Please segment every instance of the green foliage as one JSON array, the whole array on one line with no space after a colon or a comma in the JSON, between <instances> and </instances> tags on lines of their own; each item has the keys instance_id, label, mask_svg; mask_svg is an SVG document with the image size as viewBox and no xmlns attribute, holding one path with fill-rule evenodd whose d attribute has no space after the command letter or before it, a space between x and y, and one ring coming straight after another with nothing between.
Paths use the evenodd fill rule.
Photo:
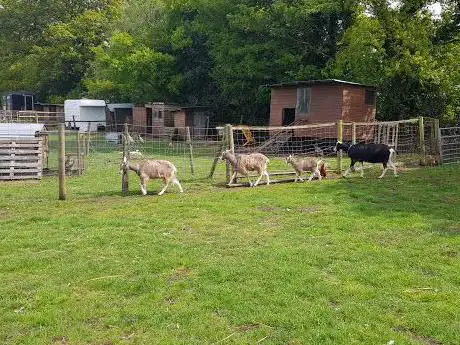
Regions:
<instances>
[{"instance_id":1,"label":"green foliage","mask_svg":"<svg viewBox=\"0 0 460 345\"><path fill-rule=\"evenodd\" d=\"M5 11L0 12L0 71L0 90L29 89L37 92L41 100L62 100L70 95L98 97L114 101L168 101L186 105L209 105L216 115L213 122L267 123L270 91L262 85L287 81L327 78L331 77L375 85L379 88L378 117L382 119L397 119L422 115L438 117L447 122L458 122L460 82L458 61L460 13L458 1L443 0L440 17L433 17L428 8L432 1L424 0L392 2L377 0L358 1L328 0L196 0L137 0L123 1L96 0L58 1L4 0Z\"/></svg>"},{"instance_id":2,"label":"green foliage","mask_svg":"<svg viewBox=\"0 0 460 345\"><path fill-rule=\"evenodd\" d=\"M94 68L96 72L94 77L85 81L89 96L100 97L113 101L132 101L140 103L155 99L161 99L168 100L169 95L177 93L181 83L181 77L174 70L174 57L151 49L139 43L130 35L126 33L114 33L106 47L99 46L93 50L96 55Z\"/></svg>"},{"instance_id":3,"label":"green foliage","mask_svg":"<svg viewBox=\"0 0 460 345\"><path fill-rule=\"evenodd\" d=\"M453 52L458 51L458 42L446 45L436 38L441 29L445 31L445 25L451 18L437 22L426 9L428 1L403 1L399 7L391 8L389 4L378 1L369 1L366 6L357 8L354 21L341 42L341 48L335 60L330 62L329 74L366 83L375 83L379 88L379 99L378 118L387 120L408 118L416 116L430 116L440 118L447 122L454 121L455 113L458 109L458 87L460 80L458 76L458 62L451 58Z\"/></svg>"}]
</instances>

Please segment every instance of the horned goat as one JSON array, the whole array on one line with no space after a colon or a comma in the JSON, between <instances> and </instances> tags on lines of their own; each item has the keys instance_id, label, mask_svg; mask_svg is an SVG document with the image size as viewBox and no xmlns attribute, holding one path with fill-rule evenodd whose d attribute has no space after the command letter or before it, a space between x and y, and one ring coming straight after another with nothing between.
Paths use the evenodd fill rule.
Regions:
<instances>
[{"instance_id":1,"label":"horned goat","mask_svg":"<svg viewBox=\"0 0 460 345\"><path fill-rule=\"evenodd\" d=\"M225 150L222 154L219 159L228 161L232 168L233 173L228 184L232 184L238 173L244 175L248 179L250 187L256 187L264 174L266 178L266 184L269 185L270 184L269 175L267 171L267 167L269 160L266 156L260 153L240 154L234 154L229 150ZM257 181L253 184L249 177L249 171L256 171L258 175Z\"/></svg>"},{"instance_id":2,"label":"horned goat","mask_svg":"<svg viewBox=\"0 0 460 345\"><path fill-rule=\"evenodd\" d=\"M301 177L301 173L308 171L312 172L311 176L309 177L308 181L310 181L316 176L320 181L324 177L326 177L326 171L324 162L320 158L319 160L310 158L296 159L290 154L285 160L285 162L293 167L296 173L295 182L299 181L305 181Z\"/></svg>"},{"instance_id":3,"label":"horned goat","mask_svg":"<svg viewBox=\"0 0 460 345\"><path fill-rule=\"evenodd\" d=\"M129 170L136 172L140 179L140 188L143 195L147 194L146 182L147 183L149 179L163 179L165 184L162 190L157 195L162 195L168 187L171 182L176 185L182 194L183 189L176 176L177 174L177 169L171 162L164 160L143 160L138 163L131 163L125 156L120 168L120 173L125 173Z\"/></svg>"}]
</instances>

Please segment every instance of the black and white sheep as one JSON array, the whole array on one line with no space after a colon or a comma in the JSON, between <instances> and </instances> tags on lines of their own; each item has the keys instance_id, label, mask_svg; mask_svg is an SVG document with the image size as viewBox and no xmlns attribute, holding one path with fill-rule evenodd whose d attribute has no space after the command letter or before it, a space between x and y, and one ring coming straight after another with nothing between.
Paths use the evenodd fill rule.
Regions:
<instances>
[{"instance_id":1,"label":"black and white sheep","mask_svg":"<svg viewBox=\"0 0 460 345\"><path fill-rule=\"evenodd\" d=\"M335 151L341 150L347 153L351 160L350 166L342 176L346 177L350 171L356 171L354 166L356 162L361 162L361 177L363 177L363 162L376 163L381 163L383 166L383 170L379 178L383 178L388 168L388 166L393 169L395 178L397 175L396 167L392 160L395 154L395 150L384 144L364 143L359 143L351 145L345 143L337 142L335 147Z\"/></svg>"},{"instance_id":2,"label":"black and white sheep","mask_svg":"<svg viewBox=\"0 0 460 345\"><path fill-rule=\"evenodd\" d=\"M146 184L149 179L163 179L165 184L162 190L157 195L162 195L168 187L171 182L176 185L182 194L183 190L176 176L177 174L177 169L171 162L164 160L143 160L138 163L129 162L125 156L120 168L120 173L126 172L129 170L136 172L140 179L140 188L143 195L147 194Z\"/></svg>"}]
</instances>

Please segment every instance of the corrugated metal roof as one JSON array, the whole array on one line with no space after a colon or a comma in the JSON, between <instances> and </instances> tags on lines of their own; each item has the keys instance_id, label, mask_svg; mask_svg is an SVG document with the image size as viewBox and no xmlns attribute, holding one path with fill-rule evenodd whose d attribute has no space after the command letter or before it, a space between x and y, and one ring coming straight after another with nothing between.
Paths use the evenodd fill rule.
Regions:
<instances>
[{"instance_id":1,"label":"corrugated metal roof","mask_svg":"<svg viewBox=\"0 0 460 345\"><path fill-rule=\"evenodd\" d=\"M44 130L44 124L26 123L0 123L0 141L3 137L3 139L19 138L25 139L34 138L37 132L39 133Z\"/></svg>"},{"instance_id":2,"label":"corrugated metal roof","mask_svg":"<svg viewBox=\"0 0 460 345\"><path fill-rule=\"evenodd\" d=\"M113 111L116 109L130 109L134 108L134 104L132 103L109 103L111 104L107 104L107 109L108 107L109 111Z\"/></svg>"},{"instance_id":3,"label":"corrugated metal roof","mask_svg":"<svg viewBox=\"0 0 460 345\"><path fill-rule=\"evenodd\" d=\"M65 100L65 105L72 104L76 104L82 107L88 106L92 107L99 106L105 107L106 106L106 102L104 100L84 99L75 100L71 99L73 100Z\"/></svg>"},{"instance_id":4,"label":"corrugated metal roof","mask_svg":"<svg viewBox=\"0 0 460 345\"><path fill-rule=\"evenodd\" d=\"M274 87L298 86L302 86L323 85L328 85L341 84L357 86L376 89L376 86L363 84L359 83L341 80L335 79L325 79L323 80L316 80L298 81L288 82L276 84L265 85L263 86L275 88Z\"/></svg>"}]
</instances>

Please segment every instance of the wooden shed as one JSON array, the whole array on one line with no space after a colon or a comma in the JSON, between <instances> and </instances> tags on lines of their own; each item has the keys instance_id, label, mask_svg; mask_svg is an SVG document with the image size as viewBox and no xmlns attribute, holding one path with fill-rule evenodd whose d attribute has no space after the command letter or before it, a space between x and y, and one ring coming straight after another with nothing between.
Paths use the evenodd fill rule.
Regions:
<instances>
[{"instance_id":1,"label":"wooden shed","mask_svg":"<svg viewBox=\"0 0 460 345\"><path fill-rule=\"evenodd\" d=\"M134 107L132 114L133 121L132 123L139 131L144 130L145 133L155 135L161 133L163 128L182 128L187 127L194 128L199 136L201 129L209 127L209 108L202 106L190 106L186 107L174 104L170 104L162 102L153 102L147 104L143 107ZM205 132L203 129L202 133L204 136Z\"/></svg>"},{"instance_id":2,"label":"wooden shed","mask_svg":"<svg viewBox=\"0 0 460 345\"><path fill-rule=\"evenodd\" d=\"M42 175L44 156L47 150L46 145L46 137L42 137L44 126L43 124L22 123L0 123L0 180L36 179L40 179Z\"/></svg>"},{"instance_id":3,"label":"wooden shed","mask_svg":"<svg viewBox=\"0 0 460 345\"><path fill-rule=\"evenodd\" d=\"M107 125L109 126L114 130L119 132L123 131L124 123L133 124L133 115L134 103L111 103L107 105Z\"/></svg>"},{"instance_id":4,"label":"wooden shed","mask_svg":"<svg viewBox=\"0 0 460 345\"><path fill-rule=\"evenodd\" d=\"M269 85L271 89L270 122L270 126L285 126L295 124L305 124L316 123L335 122L341 119L345 122L372 122L375 120L376 106L376 87L352 82L332 79L322 80L299 81Z\"/></svg>"}]
</instances>

